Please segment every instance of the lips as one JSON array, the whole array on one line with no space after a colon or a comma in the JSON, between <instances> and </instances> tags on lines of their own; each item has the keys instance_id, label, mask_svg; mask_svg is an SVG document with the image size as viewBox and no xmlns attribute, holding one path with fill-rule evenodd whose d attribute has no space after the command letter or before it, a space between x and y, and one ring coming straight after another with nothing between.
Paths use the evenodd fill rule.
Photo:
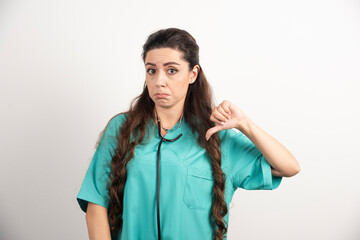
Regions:
<instances>
[{"instance_id":1,"label":"lips","mask_svg":"<svg viewBox=\"0 0 360 240\"><path fill-rule=\"evenodd\" d=\"M158 98L165 98L170 95L163 93L158 93L154 95Z\"/></svg>"}]
</instances>

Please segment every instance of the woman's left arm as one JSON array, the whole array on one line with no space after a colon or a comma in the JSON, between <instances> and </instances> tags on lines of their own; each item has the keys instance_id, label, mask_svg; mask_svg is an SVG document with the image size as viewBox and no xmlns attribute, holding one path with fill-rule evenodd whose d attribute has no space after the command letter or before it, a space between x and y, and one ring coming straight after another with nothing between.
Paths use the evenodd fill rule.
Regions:
<instances>
[{"instance_id":1,"label":"woman's left arm","mask_svg":"<svg viewBox=\"0 0 360 240\"><path fill-rule=\"evenodd\" d=\"M214 108L210 117L213 122L218 123L215 127L210 128L207 132L205 136L207 140L216 132L226 129L232 128L236 128L248 137L257 147L271 166L271 171L272 175L277 176L290 177L295 175L300 172L300 168L299 164L293 155L278 141L258 126L235 105L230 102L231 101L224 100L220 105Z\"/></svg>"},{"instance_id":2,"label":"woman's left arm","mask_svg":"<svg viewBox=\"0 0 360 240\"><path fill-rule=\"evenodd\" d=\"M295 157L291 154L289 150L273 137L266 132L257 125L249 118L246 115L238 124L236 128L248 137L256 146L260 151L271 166L271 171L273 176L279 176L290 177L295 175L300 172L300 166Z\"/></svg>"}]
</instances>

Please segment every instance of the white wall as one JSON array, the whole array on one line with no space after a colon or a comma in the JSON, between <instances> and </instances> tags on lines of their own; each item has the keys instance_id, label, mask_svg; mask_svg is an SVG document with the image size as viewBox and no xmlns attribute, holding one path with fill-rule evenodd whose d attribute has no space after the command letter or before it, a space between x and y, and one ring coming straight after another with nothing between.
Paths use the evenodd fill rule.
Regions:
<instances>
[{"instance_id":1,"label":"white wall","mask_svg":"<svg viewBox=\"0 0 360 240\"><path fill-rule=\"evenodd\" d=\"M196 39L200 47L200 62L213 88L218 103L226 99L237 105L256 123L286 146L300 162L301 172L293 178L284 178L279 188L273 191L248 191L240 189L236 191L230 213L228 239L254 239L301 240L306 239L351 240L360 239L360 178L359 135L360 25L360 2L343 0L263 1L98 1L73 0L5 1L0 2L0 133L0 238L8 240L19 239L87 239L87 230L84 215L75 200L93 153L98 135L112 115L128 109L131 100L140 93L145 74L140 54L142 45L150 33L161 28L176 27L189 31Z\"/></svg>"}]
</instances>

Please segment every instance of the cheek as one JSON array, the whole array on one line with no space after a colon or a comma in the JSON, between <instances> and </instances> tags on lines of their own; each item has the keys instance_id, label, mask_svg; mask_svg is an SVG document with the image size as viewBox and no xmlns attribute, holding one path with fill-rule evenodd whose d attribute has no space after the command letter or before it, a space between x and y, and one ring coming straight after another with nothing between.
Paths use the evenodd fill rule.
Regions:
<instances>
[{"instance_id":1,"label":"cheek","mask_svg":"<svg viewBox=\"0 0 360 240\"><path fill-rule=\"evenodd\" d=\"M177 90L175 94L178 95L182 95L186 94L186 93L188 89L188 84L187 80L185 80L183 81L177 85L178 92Z\"/></svg>"},{"instance_id":2,"label":"cheek","mask_svg":"<svg viewBox=\"0 0 360 240\"><path fill-rule=\"evenodd\" d=\"M153 94L152 95L153 89L153 87L150 82L147 81L146 84L147 89L150 96L150 98Z\"/></svg>"},{"instance_id":3,"label":"cheek","mask_svg":"<svg viewBox=\"0 0 360 240\"><path fill-rule=\"evenodd\" d=\"M153 87L152 81L146 81L147 88L151 91L151 90Z\"/></svg>"}]
</instances>

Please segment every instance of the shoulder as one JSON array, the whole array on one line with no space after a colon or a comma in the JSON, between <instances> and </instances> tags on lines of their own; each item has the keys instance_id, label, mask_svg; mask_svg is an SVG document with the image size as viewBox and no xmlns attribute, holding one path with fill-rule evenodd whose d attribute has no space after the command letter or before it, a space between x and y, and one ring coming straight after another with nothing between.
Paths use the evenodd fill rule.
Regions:
<instances>
[{"instance_id":1,"label":"shoulder","mask_svg":"<svg viewBox=\"0 0 360 240\"><path fill-rule=\"evenodd\" d=\"M123 125L127 118L127 112L121 112L111 117L108 121L103 131L104 135L110 136L114 137L118 135L120 128Z\"/></svg>"},{"instance_id":2,"label":"shoulder","mask_svg":"<svg viewBox=\"0 0 360 240\"><path fill-rule=\"evenodd\" d=\"M107 127L116 127L116 128L121 126L126 120L128 115L127 112L122 112L120 113L119 113L113 116L108 120Z\"/></svg>"},{"instance_id":3,"label":"shoulder","mask_svg":"<svg viewBox=\"0 0 360 240\"><path fill-rule=\"evenodd\" d=\"M128 116L128 112L121 112L117 114L112 117L109 121L120 122L122 122L126 120Z\"/></svg>"}]
</instances>

